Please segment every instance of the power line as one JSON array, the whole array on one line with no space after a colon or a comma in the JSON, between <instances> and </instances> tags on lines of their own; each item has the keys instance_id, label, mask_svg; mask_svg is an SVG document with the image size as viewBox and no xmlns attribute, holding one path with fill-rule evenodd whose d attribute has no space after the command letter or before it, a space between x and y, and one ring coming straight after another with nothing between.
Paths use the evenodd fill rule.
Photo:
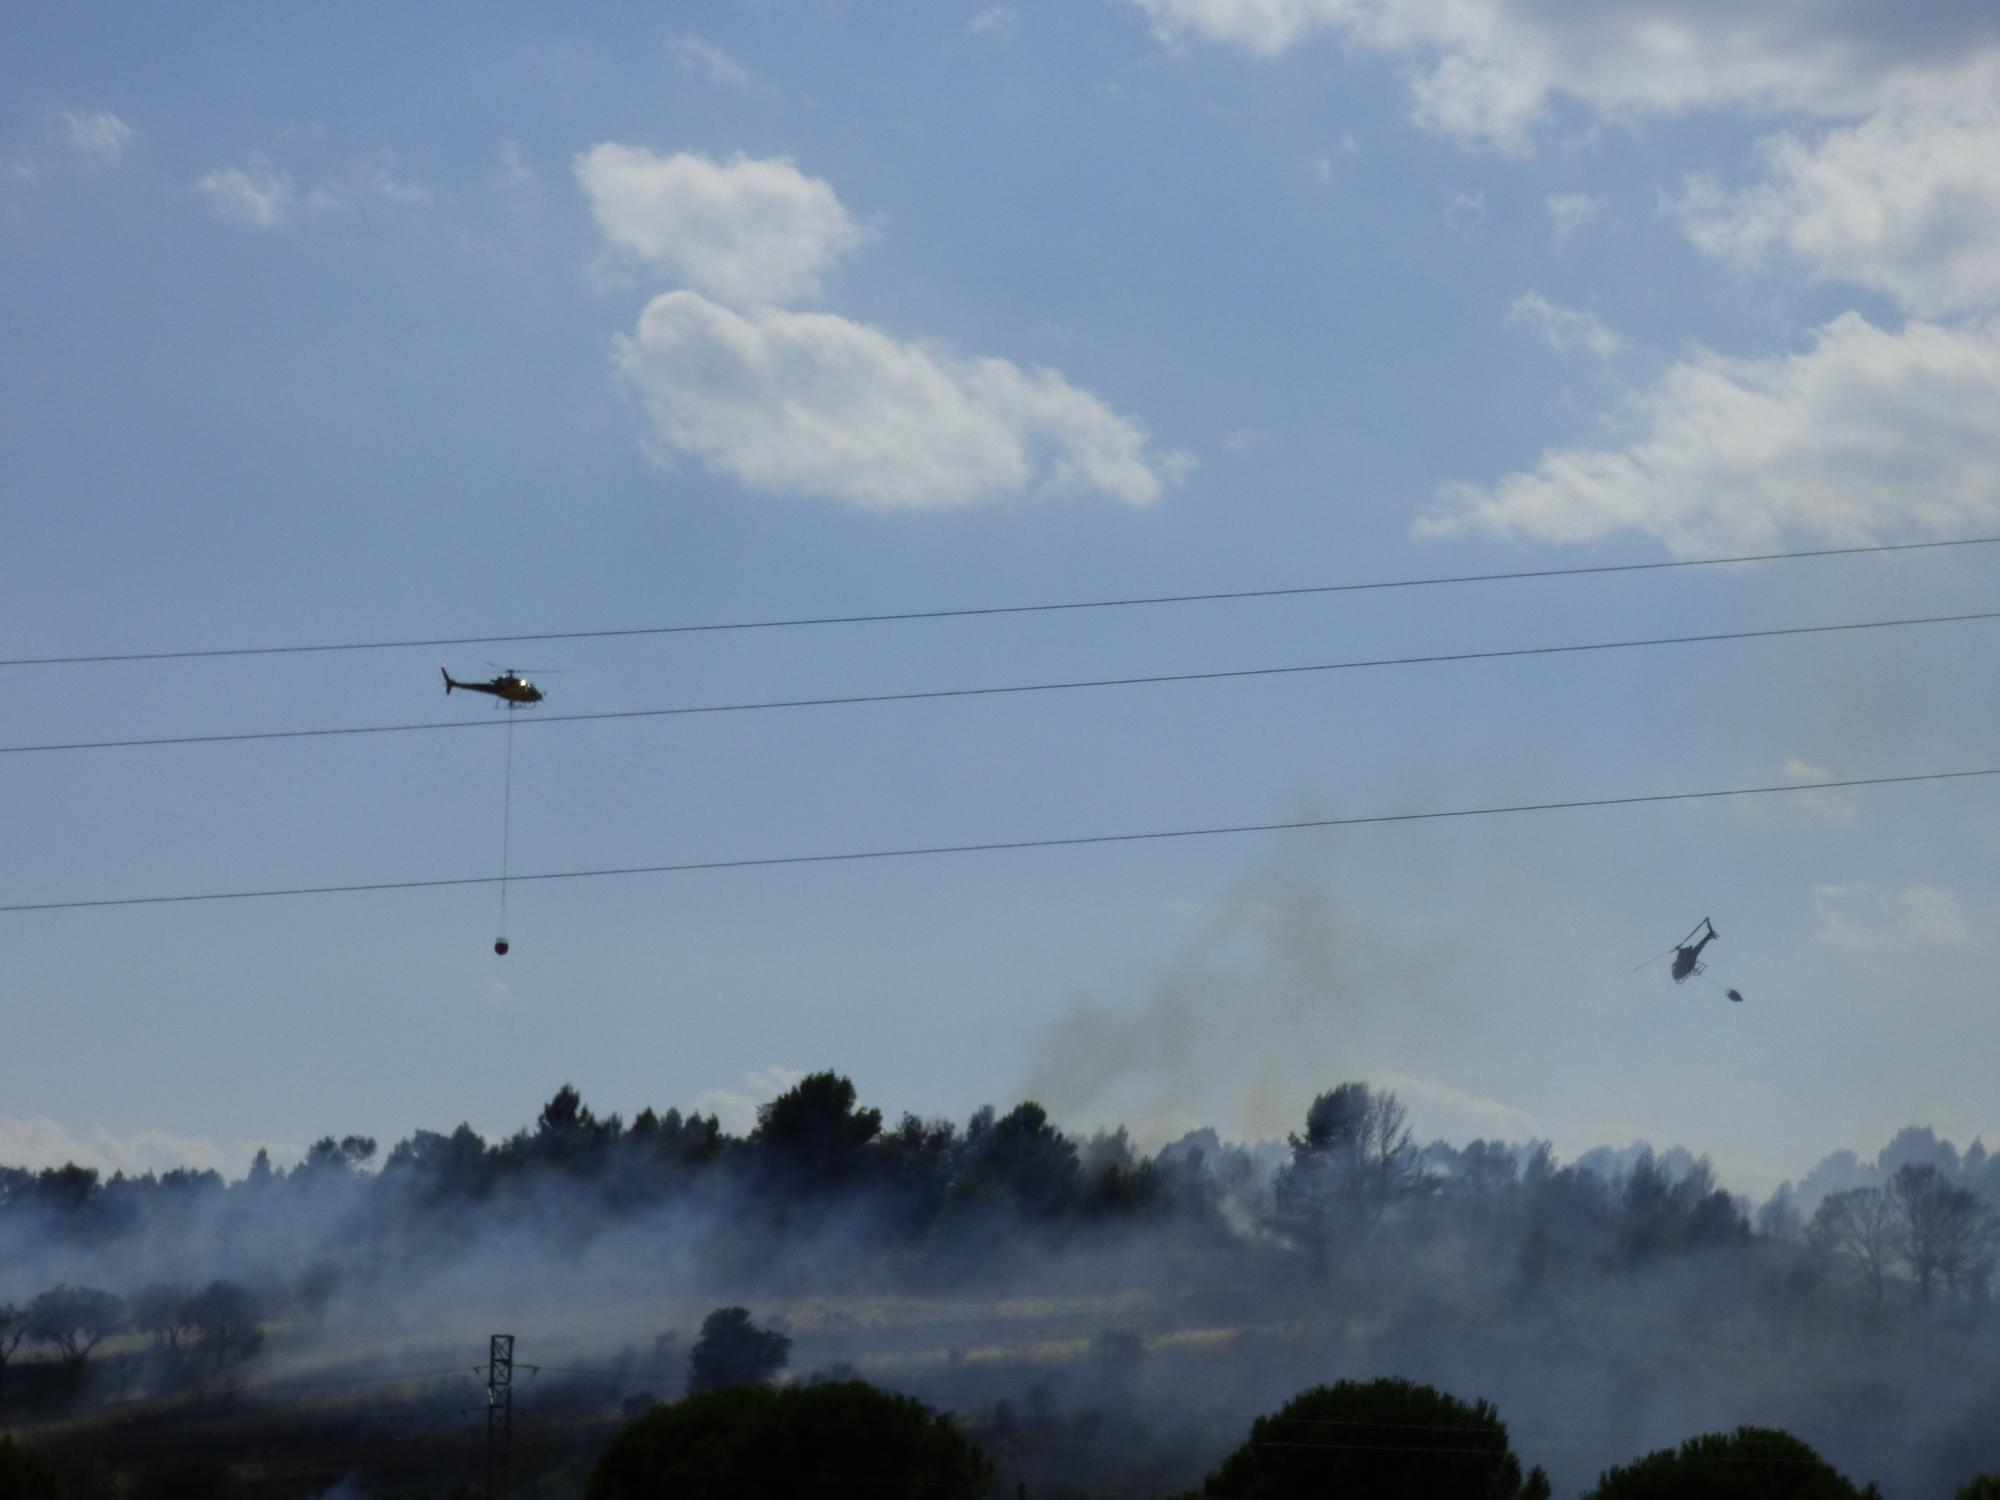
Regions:
<instances>
[{"instance_id":1,"label":"power line","mask_svg":"<svg viewBox=\"0 0 2000 1500\"><path fill-rule=\"evenodd\" d=\"M631 719L858 706L964 698L1176 684L1671 647L2000 620L2000 610L1956 614L1607 641L1261 667L1038 682L562 714L535 714L521 721L528 724L600 722ZM508 717L306 729L234 732L0 746L0 755L142 748L486 728L513 723L512 711Z\"/></svg>"},{"instance_id":2,"label":"power line","mask_svg":"<svg viewBox=\"0 0 2000 1500\"><path fill-rule=\"evenodd\" d=\"M1451 809L1158 830L796 855L765 856L511 875L512 882L543 882L811 865L1133 843L1220 836L1424 822L1847 789L1876 786L1942 782L2000 776L2000 767L1885 776ZM334 895L496 884L498 876L478 876L180 894L0 904L0 913L213 902L276 897Z\"/></svg>"},{"instance_id":3,"label":"power line","mask_svg":"<svg viewBox=\"0 0 2000 1500\"><path fill-rule=\"evenodd\" d=\"M366 651L819 627L1177 605L1657 571L1991 545L2000 543L2000 535L1633 563L1595 565L1281 587L1003 605L613 628L265 646L100 653L0 659L0 667L91 664Z\"/></svg>"}]
</instances>

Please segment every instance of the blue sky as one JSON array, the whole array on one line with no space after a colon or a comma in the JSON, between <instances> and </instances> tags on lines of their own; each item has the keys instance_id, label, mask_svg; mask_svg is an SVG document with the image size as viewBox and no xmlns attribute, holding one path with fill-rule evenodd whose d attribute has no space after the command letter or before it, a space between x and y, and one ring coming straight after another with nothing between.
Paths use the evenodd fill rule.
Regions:
<instances>
[{"instance_id":1,"label":"blue sky","mask_svg":"<svg viewBox=\"0 0 2000 1500\"><path fill-rule=\"evenodd\" d=\"M53 11L7 22L0 70L0 630L10 657L574 630L1295 585L1945 538L1999 531L2000 16L1961 4L1883 22L1875 6L1564 0L1063 0L1063 4L727 5ZM1960 1140L2000 1131L1990 1080L1995 786L1969 782L1731 803L924 861L514 886L503 962L491 888L0 916L7 1047L0 1158L239 1167L254 1143L454 1125L512 1130L567 1079L601 1110L704 1103L735 1123L800 1069L836 1066L883 1108L953 1115L1036 1092L1068 1125L1277 1134L1342 1078L1390 1082L1424 1134L1687 1143L1747 1192L1918 1120ZM524 872L1166 828L1957 769L1993 762L1990 624L1735 645L954 702L516 728L511 868ZM435 668L547 667L551 713L1231 668L1995 609L1993 555L1964 550L1147 610L350 654L5 669L7 744L470 718L478 731L0 757L0 899L10 903L497 873L505 731L482 699L442 698ZM1751 1003L1630 969L1707 913L1722 932L1713 970Z\"/></svg>"}]
</instances>

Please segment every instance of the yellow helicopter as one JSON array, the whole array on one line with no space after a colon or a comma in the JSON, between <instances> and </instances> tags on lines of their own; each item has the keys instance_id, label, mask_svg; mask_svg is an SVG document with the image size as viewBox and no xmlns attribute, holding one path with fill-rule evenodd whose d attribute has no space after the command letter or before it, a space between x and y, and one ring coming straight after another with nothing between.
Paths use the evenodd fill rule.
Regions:
<instances>
[{"instance_id":1,"label":"yellow helicopter","mask_svg":"<svg viewBox=\"0 0 2000 1500\"><path fill-rule=\"evenodd\" d=\"M542 702L545 695L536 685L514 669L507 669L487 682L477 683L454 680L450 674L448 668L441 666L447 696L456 688L490 695L512 707L526 707Z\"/></svg>"}]
</instances>

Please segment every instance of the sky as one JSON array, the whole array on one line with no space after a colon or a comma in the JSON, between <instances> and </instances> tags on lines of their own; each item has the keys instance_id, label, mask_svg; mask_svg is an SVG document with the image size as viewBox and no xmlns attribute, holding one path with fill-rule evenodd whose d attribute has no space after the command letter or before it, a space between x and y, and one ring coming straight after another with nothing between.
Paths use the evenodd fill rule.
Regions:
<instances>
[{"instance_id":1,"label":"sky","mask_svg":"<svg viewBox=\"0 0 2000 1500\"><path fill-rule=\"evenodd\" d=\"M685 4L59 8L0 21L0 657L23 658L525 635L1287 588L1947 540L2000 531L2000 13L1988 6L1674 0L1084 0ZM502 960L495 886L0 913L0 1161L225 1169L332 1134L520 1128L564 1081L601 1112L712 1108L733 1128L803 1071L835 1067L884 1112L951 1116L1033 1095L1074 1131L1126 1124L1149 1146L1201 1122L1250 1140L1296 1128L1312 1095L1354 1077L1396 1089L1421 1136L1688 1146L1746 1194L1918 1122L1960 1142L2000 1136L1992 967L2000 783L1973 781L978 855L511 884ZM0 905L497 876L537 873L1341 818L1992 767L1992 622L1038 694L562 723L556 715L1274 667L2000 610L1994 547L1972 547L1152 607L356 651L0 667ZM460 731L30 753L79 741L451 721ZM439 659L461 680L524 669L549 696L521 716L440 689ZM1716 987L1638 968L1706 915Z\"/></svg>"}]
</instances>

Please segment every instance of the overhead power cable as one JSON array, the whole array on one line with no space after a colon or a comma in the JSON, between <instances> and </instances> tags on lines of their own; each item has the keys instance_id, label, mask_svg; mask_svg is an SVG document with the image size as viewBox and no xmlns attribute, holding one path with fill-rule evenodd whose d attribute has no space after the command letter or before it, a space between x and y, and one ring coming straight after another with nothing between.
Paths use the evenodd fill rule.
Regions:
<instances>
[{"instance_id":1,"label":"overhead power cable","mask_svg":"<svg viewBox=\"0 0 2000 1500\"><path fill-rule=\"evenodd\" d=\"M797 710L1051 692L1107 689L1617 651L2000 620L2000 610L1947 615L1705 633L1689 635L1232 669L888 692L563 714L534 713L521 721L528 724L574 723L783 710ZM515 713L505 717L284 730L250 731L0 746L0 755L140 748L488 728L513 725Z\"/></svg>"},{"instance_id":2,"label":"overhead power cable","mask_svg":"<svg viewBox=\"0 0 2000 1500\"><path fill-rule=\"evenodd\" d=\"M1170 829L823 853L763 856L511 875L514 884L842 863L1148 842L1222 836L1426 822L1746 797L1772 794L1822 792L1878 786L1956 781L2000 776L2000 767L1870 777L1435 810ZM1 904L0 914L110 907L200 903L279 897L334 895L497 884L497 875Z\"/></svg>"},{"instance_id":3,"label":"overhead power cable","mask_svg":"<svg viewBox=\"0 0 2000 1500\"><path fill-rule=\"evenodd\" d=\"M644 626L323 643L91 653L0 659L0 667L92 664L371 651L760 630L771 630L1193 604L1631 573L1983 546L2000 543L2000 535L1712 557L1247 589L1031 603Z\"/></svg>"}]
</instances>

